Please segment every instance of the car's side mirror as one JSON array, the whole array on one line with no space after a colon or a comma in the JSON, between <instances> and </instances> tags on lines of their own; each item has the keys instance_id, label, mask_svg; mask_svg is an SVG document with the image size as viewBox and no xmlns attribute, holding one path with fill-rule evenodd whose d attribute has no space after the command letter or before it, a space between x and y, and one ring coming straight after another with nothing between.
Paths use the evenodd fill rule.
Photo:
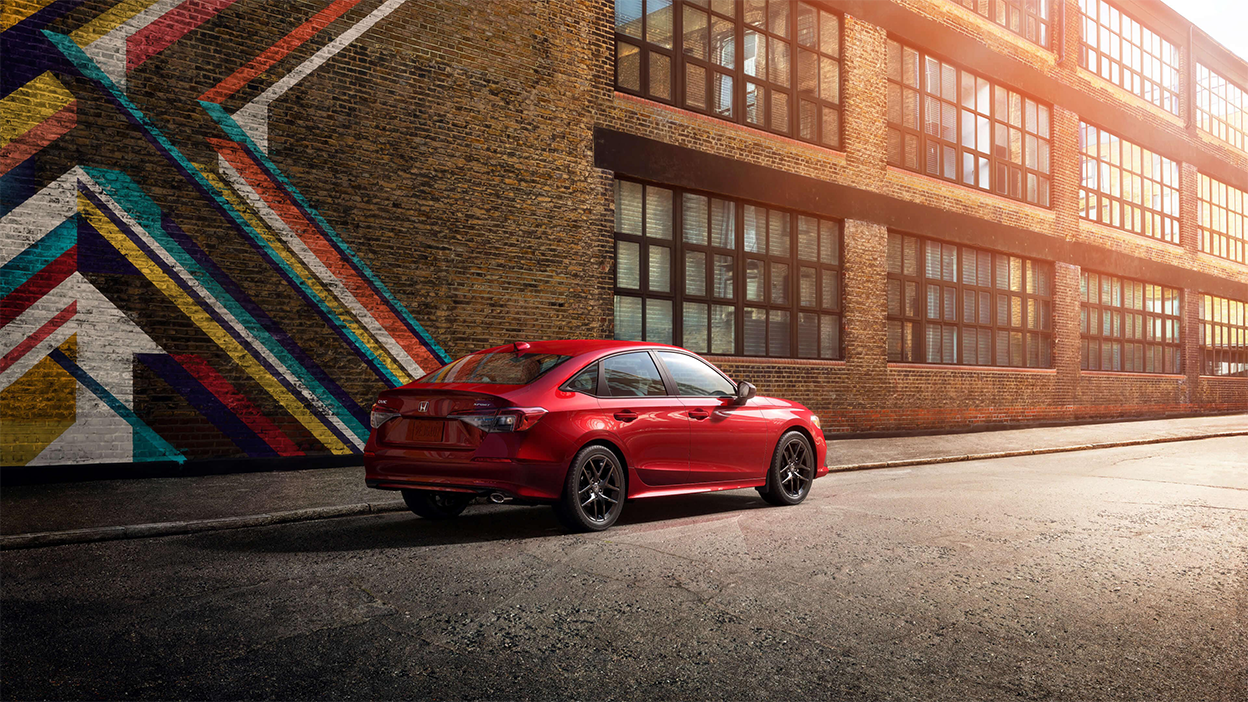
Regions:
<instances>
[{"instance_id":1,"label":"car's side mirror","mask_svg":"<svg viewBox=\"0 0 1248 702\"><path fill-rule=\"evenodd\" d=\"M737 391L736 400L737 404L742 404L755 396L756 392L756 388L750 383L742 381L737 386Z\"/></svg>"}]
</instances>

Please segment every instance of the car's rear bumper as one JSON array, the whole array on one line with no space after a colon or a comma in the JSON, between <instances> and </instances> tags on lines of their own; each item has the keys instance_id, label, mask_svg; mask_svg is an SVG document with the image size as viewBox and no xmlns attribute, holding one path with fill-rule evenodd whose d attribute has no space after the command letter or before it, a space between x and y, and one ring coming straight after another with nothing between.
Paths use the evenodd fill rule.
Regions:
<instances>
[{"instance_id":1,"label":"car's rear bumper","mask_svg":"<svg viewBox=\"0 0 1248 702\"><path fill-rule=\"evenodd\" d=\"M366 452L364 457L366 486L374 488L390 490L405 489L424 489L482 493L501 492L515 499L535 501L555 501L561 496L564 473L561 466L504 459L441 461L430 460L426 452L397 449L384 449L378 451Z\"/></svg>"}]
</instances>

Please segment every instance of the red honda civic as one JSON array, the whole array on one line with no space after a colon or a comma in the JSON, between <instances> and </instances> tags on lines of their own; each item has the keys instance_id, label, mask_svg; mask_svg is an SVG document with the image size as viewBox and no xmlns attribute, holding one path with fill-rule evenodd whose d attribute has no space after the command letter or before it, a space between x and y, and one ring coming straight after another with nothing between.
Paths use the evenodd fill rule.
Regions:
<instances>
[{"instance_id":1,"label":"red honda civic","mask_svg":"<svg viewBox=\"0 0 1248 702\"><path fill-rule=\"evenodd\" d=\"M553 505L561 520L573 530L604 530L616 521L628 499L755 487L773 505L795 505L807 496L814 478L826 475L826 446L818 417L799 403L756 395L752 384L735 382L696 354L675 347L648 343L593 340L569 340L511 344L467 355L405 386L382 392L371 412L372 431L364 452L367 486L401 491L412 512L431 519L456 517L478 495L494 501Z\"/></svg>"}]
</instances>

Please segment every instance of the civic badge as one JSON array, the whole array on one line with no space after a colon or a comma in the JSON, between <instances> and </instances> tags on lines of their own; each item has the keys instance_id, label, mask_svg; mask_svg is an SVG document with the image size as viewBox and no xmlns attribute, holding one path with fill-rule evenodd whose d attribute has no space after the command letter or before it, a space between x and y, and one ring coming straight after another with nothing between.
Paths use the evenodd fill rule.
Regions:
<instances>
[{"instance_id":1,"label":"civic badge","mask_svg":"<svg viewBox=\"0 0 1248 702\"><path fill-rule=\"evenodd\" d=\"M418 407L418 411L422 413L426 412L429 403L426 401L421 401Z\"/></svg>"}]
</instances>

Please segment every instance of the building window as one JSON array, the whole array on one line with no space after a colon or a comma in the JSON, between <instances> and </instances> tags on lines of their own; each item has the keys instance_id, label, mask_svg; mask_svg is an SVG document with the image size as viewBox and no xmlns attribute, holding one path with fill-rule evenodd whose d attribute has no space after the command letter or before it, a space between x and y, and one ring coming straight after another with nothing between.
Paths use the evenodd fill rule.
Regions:
<instances>
[{"instance_id":1,"label":"building window","mask_svg":"<svg viewBox=\"0 0 1248 702\"><path fill-rule=\"evenodd\" d=\"M807 3L776 0L616 0L616 89L699 112L833 148L841 146L840 101L841 17Z\"/></svg>"},{"instance_id":2,"label":"building window","mask_svg":"<svg viewBox=\"0 0 1248 702\"><path fill-rule=\"evenodd\" d=\"M1179 244L1179 172L1177 163L1094 126L1081 122L1079 131L1081 160L1080 214L1083 218L1171 243Z\"/></svg>"},{"instance_id":3,"label":"building window","mask_svg":"<svg viewBox=\"0 0 1248 702\"><path fill-rule=\"evenodd\" d=\"M1245 135L1248 125L1244 123L1248 116L1248 97L1243 89L1199 63L1196 65L1197 76L1196 104L1197 108L1197 123L1200 129L1240 150L1246 150Z\"/></svg>"},{"instance_id":4,"label":"building window","mask_svg":"<svg viewBox=\"0 0 1248 702\"><path fill-rule=\"evenodd\" d=\"M1199 173L1199 222L1200 232L1199 249L1212 255L1243 263L1247 262L1245 255L1245 239L1248 234L1248 198L1243 191Z\"/></svg>"},{"instance_id":5,"label":"building window","mask_svg":"<svg viewBox=\"0 0 1248 702\"><path fill-rule=\"evenodd\" d=\"M1202 375L1248 376L1248 319L1245 315L1246 302L1203 294L1200 301L1199 314L1201 330Z\"/></svg>"},{"instance_id":6,"label":"building window","mask_svg":"<svg viewBox=\"0 0 1248 702\"><path fill-rule=\"evenodd\" d=\"M888 361L1051 368L1053 266L1049 263L890 232L887 247L887 349Z\"/></svg>"},{"instance_id":7,"label":"building window","mask_svg":"<svg viewBox=\"0 0 1248 702\"><path fill-rule=\"evenodd\" d=\"M615 338L674 344L701 354L837 359L841 358L841 225L836 221L675 188L619 180L615 181L616 223Z\"/></svg>"},{"instance_id":8,"label":"building window","mask_svg":"<svg viewBox=\"0 0 1248 702\"><path fill-rule=\"evenodd\" d=\"M1180 347L1181 313L1180 293L1177 289L1091 272L1083 272L1081 276L1081 306L1080 311L1081 369L1151 373L1181 373Z\"/></svg>"},{"instance_id":9,"label":"building window","mask_svg":"<svg viewBox=\"0 0 1248 702\"><path fill-rule=\"evenodd\" d=\"M1050 107L892 40L888 41L888 159L890 164L1049 208L1050 204Z\"/></svg>"},{"instance_id":10,"label":"building window","mask_svg":"<svg viewBox=\"0 0 1248 702\"><path fill-rule=\"evenodd\" d=\"M1102 0L1080 0L1082 28L1079 58L1080 66L1174 114L1179 115L1179 53L1175 46L1116 8Z\"/></svg>"},{"instance_id":11,"label":"building window","mask_svg":"<svg viewBox=\"0 0 1248 702\"><path fill-rule=\"evenodd\" d=\"M1043 47L1049 47L1049 35L1050 11L1049 0L956 0L962 5L994 21L999 25Z\"/></svg>"}]
</instances>

